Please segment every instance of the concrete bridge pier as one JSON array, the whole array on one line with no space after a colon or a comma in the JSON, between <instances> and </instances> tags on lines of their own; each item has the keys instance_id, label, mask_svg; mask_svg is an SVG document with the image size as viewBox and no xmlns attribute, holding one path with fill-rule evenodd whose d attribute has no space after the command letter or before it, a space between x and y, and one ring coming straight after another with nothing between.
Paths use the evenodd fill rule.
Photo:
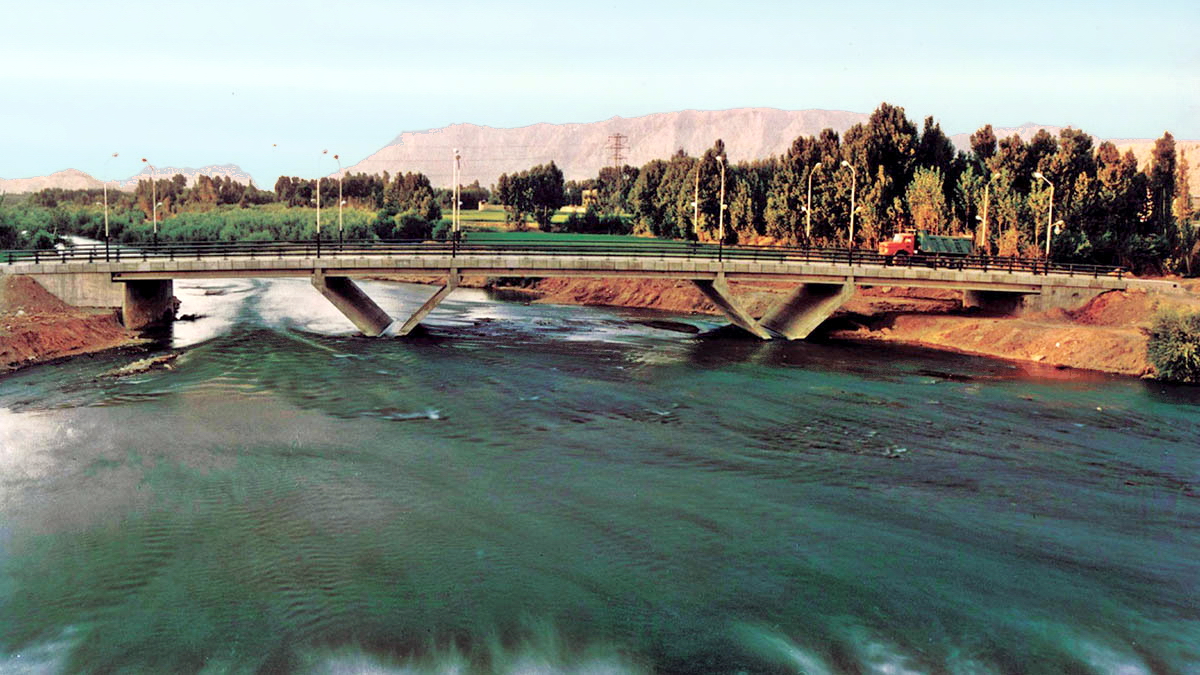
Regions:
<instances>
[{"instance_id":1,"label":"concrete bridge pier","mask_svg":"<svg viewBox=\"0 0 1200 675\"><path fill-rule=\"evenodd\" d=\"M153 325L170 322L174 318L175 308L173 293L173 280L157 280L131 281L124 283L124 292L121 307L122 324L128 329L137 330Z\"/></svg>"},{"instance_id":2,"label":"concrete bridge pier","mask_svg":"<svg viewBox=\"0 0 1200 675\"><path fill-rule=\"evenodd\" d=\"M341 312L367 337L378 337L392 322L391 317L357 286L350 278L341 276L325 276L323 270L318 269L311 279L312 285Z\"/></svg>"},{"instance_id":3,"label":"concrete bridge pier","mask_svg":"<svg viewBox=\"0 0 1200 675\"><path fill-rule=\"evenodd\" d=\"M762 339L767 340L772 338L771 334L766 330L734 299L723 274L719 274L714 280L700 279L692 279L696 287L725 314L731 323Z\"/></svg>"},{"instance_id":4,"label":"concrete bridge pier","mask_svg":"<svg viewBox=\"0 0 1200 675\"><path fill-rule=\"evenodd\" d=\"M789 340L806 339L817 327L853 296L856 291L856 285L852 277L841 284L809 283L800 285L787 297L782 300L763 317L759 323L768 330Z\"/></svg>"},{"instance_id":5,"label":"concrete bridge pier","mask_svg":"<svg viewBox=\"0 0 1200 675\"><path fill-rule=\"evenodd\" d=\"M455 269L447 277L447 282L430 297L401 327L396 333L397 337L407 335L438 305L457 287L460 281L460 276Z\"/></svg>"}]
</instances>

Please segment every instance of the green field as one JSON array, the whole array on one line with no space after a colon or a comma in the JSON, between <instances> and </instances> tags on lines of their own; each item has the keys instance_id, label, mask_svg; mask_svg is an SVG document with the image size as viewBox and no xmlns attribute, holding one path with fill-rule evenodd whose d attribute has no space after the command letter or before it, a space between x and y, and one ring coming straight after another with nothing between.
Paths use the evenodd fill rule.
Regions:
<instances>
[{"instance_id":1,"label":"green field","mask_svg":"<svg viewBox=\"0 0 1200 675\"><path fill-rule=\"evenodd\" d=\"M551 243L564 244L647 245L677 244L681 246L689 246L689 242L625 235L560 233L548 233L537 231L514 232L492 231L471 231L464 234L464 241L468 243L514 243Z\"/></svg>"}]
</instances>

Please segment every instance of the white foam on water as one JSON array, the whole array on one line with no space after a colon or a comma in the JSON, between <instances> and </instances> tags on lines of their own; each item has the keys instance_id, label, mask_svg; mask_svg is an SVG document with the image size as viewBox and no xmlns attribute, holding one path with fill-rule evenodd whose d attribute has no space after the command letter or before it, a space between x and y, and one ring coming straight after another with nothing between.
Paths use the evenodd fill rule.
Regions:
<instances>
[{"instance_id":1,"label":"white foam on water","mask_svg":"<svg viewBox=\"0 0 1200 675\"><path fill-rule=\"evenodd\" d=\"M355 648L345 647L332 651L315 651L304 656L307 666L299 670L306 675L464 675L482 672L504 675L617 675L650 673L650 669L644 667L612 645L595 644L576 649L567 646L553 627L541 624L531 626L524 640L511 647L504 646L496 639L489 640L481 647L484 658L471 659L453 645L432 649L426 653L396 660L375 656Z\"/></svg>"},{"instance_id":2,"label":"white foam on water","mask_svg":"<svg viewBox=\"0 0 1200 675\"><path fill-rule=\"evenodd\" d=\"M470 675L477 672L495 673L499 675L624 675L630 673L645 673L650 671L636 666L618 655L590 658L585 656L576 661L562 660L557 655L517 652L501 655L483 670L473 669L467 659L455 651L451 651L394 662L390 662L365 653L343 653L310 659L310 665L301 671L307 675Z\"/></svg>"},{"instance_id":3,"label":"white foam on water","mask_svg":"<svg viewBox=\"0 0 1200 675\"><path fill-rule=\"evenodd\" d=\"M1076 642L1077 648L1077 655L1096 672L1108 675L1150 675L1151 671L1139 658L1132 654L1122 652L1093 640L1081 639Z\"/></svg>"},{"instance_id":4,"label":"white foam on water","mask_svg":"<svg viewBox=\"0 0 1200 675\"><path fill-rule=\"evenodd\" d=\"M66 662L77 640L74 629L66 629L58 639L24 648L12 654L0 653L0 675L46 675L63 672Z\"/></svg>"},{"instance_id":5,"label":"white foam on water","mask_svg":"<svg viewBox=\"0 0 1200 675\"><path fill-rule=\"evenodd\" d=\"M912 664L912 658L895 645L861 628L850 629L849 643L853 645L863 672L881 675L923 675L926 671Z\"/></svg>"},{"instance_id":6,"label":"white foam on water","mask_svg":"<svg viewBox=\"0 0 1200 675\"><path fill-rule=\"evenodd\" d=\"M778 631L766 627L749 625L739 625L735 629L742 643L751 651L763 658L795 669L796 673L804 675L831 675L833 671L821 658L804 649Z\"/></svg>"}]
</instances>

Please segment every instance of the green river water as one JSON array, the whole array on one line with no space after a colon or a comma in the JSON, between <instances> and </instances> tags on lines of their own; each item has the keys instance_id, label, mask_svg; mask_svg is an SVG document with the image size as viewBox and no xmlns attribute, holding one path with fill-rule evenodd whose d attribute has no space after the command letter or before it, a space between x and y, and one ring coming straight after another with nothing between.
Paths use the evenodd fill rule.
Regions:
<instances>
[{"instance_id":1,"label":"green river water","mask_svg":"<svg viewBox=\"0 0 1200 675\"><path fill-rule=\"evenodd\" d=\"M718 330L714 319L497 301L480 291L460 290L430 316L425 334L405 339L363 339L303 280L177 283L183 311L203 318L177 324L166 340L181 354L172 368L119 377L106 374L141 355L109 354L28 369L0 378L0 673L1024 673L1200 673L1200 394L1196 389L1007 364L969 357L855 344L763 343ZM395 316L413 310L432 289L368 282L367 291Z\"/></svg>"}]
</instances>

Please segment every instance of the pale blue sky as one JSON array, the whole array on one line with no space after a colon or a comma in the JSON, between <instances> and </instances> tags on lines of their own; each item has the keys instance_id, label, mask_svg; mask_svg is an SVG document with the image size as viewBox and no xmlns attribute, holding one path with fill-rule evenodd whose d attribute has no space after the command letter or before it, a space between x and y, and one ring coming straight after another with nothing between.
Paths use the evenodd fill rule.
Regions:
<instances>
[{"instance_id":1,"label":"pale blue sky","mask_svg":"<svg viewBox=\"0 0 1200 675\"><path fill-rule=\"evenodd\" d=\"M64 2L13 2L4 10L0 57L0 178L22 178L75 167L103 179L125 178L140 170L143 155L162 167L236 163L269 189L280 174L312 176L337 169L320 151L327 148L349 166L381 148L399 133L467 122L497 127L591 121L677 110L761 107L871 112L882 100L903 107L914 122L933 114L948 134L1033 122L1077 127L1101 138L1156 138L1168 129L1179 139L1200 139L1200 4L1194 0L1128 2L794 2L456 2L310 1Z\"/></svg>"}]
</instances>

